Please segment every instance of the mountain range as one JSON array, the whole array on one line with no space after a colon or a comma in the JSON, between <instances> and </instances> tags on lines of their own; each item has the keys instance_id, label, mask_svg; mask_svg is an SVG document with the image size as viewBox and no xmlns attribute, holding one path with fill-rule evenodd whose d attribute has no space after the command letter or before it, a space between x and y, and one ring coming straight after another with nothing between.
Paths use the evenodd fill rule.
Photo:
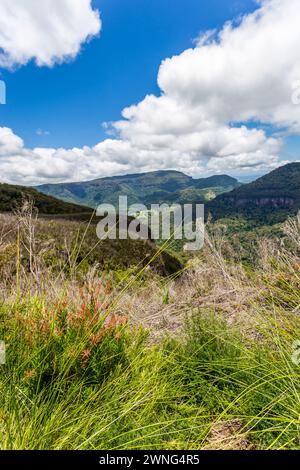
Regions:
<instances>
[{"instance_id":1,"label":"mountain range","mask_svg":"<svg viewBox=\"0 0 300 470\"><path fill-rule=\"evenodd\" d=\"M90 216L93 208L102 203L118 204L118 196L127 195L129 204L136 203L142 203L148 206L152 204L193 203L205 203L207 213L210 213L213 219L241 217L246 218L256 224L273 224L284 221L288 216L296 214L300 209L300 162L294 162L281 167L248 184L241 184L236 179L226 175L218 175L207 178L194 179L178 171L161 171L104 178L78 183L49 184L31 188L6 184L0 184L0 212L11 212L20 202L24 195L32 197L40 214L55 216L81 217L85 218Z\"/></svg>"},{"instance_id":2,"label":"mountain range","mask_svg":"<svg viewBox=\"0 0 300 470\"><path fill-rule=\"evenodd\" d=\"M180 172L176 171L155 171L153 172L103 178L85 182L54 184L49 184L37 186L37 190L45 194L59 198L67 202L70 202L94 208L103 202L117 205L119 196L127 195L129 204L138 203L144 204L148 207L152 204L157 204L164 203L168 204L177 203L181 204L190 203L204 203L214 198L219 194L229 191L241 185L236 179L226 175L218 175L206 178L195 179Z\"/></svg>"}]
</instances>

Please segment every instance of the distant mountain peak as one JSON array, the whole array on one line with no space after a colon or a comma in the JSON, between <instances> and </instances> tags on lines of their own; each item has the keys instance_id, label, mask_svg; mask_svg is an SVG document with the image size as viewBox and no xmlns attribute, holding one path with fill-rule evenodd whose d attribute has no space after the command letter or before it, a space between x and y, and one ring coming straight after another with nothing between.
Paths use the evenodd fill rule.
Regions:
<instances>
[{"instance_id":1,"label":"distant mountain peak","mask_svg":"<svg viewBox=\"0 0 300 470\"><path fill-rule=\"evenodd\" d=\"M161 170L144 173L140 173L100 178L90 181L71 183L51 184L38 186L37 188L40 192L57 197L65 201L79 204L94 208L101 203L109 203L116 204L119 196L127 195L130 204L135 203L142 203L148 206L152 204L163 203L191 203L195 202L202 203L206 201L208 192L210 198L222 192L230 190L240 185L236 179L226 175L217 175L206 178L199 178L195 179L177 170Z\"/></svg>"}]
</instances>

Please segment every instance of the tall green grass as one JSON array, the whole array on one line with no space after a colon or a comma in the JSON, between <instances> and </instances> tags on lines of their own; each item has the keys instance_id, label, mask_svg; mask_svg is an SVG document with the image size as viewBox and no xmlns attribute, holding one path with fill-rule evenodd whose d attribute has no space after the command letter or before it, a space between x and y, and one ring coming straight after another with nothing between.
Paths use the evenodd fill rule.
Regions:
<instances>
[{"instance_id":1,"label":"tall green grass","mask_svg":"<svg viewBox=\"0 0 300 470\"><path fill-rule=\"evenodd\" d=\"M300 427L300 368L291 361L292 345L299 331L299 321L296 316L290 318L274 305L272 318L264 318L259 339L244 336L211 313L196 314L187 320L184 333L177 338L167 338L158 345L149 343L147 331L131 327L124 319L96 317L93 304L84 305L84 310L76 311L63 301L52 309L40 298L30 297L12 305L2 304L0 318L0 336L7 343L7 362L0 370L0 444L2 449L200 449L208 447L215 429L219 430L218 439L214 443L214 448L239 448L246 444L257 449L299 449ZM234 435L221 432L235 422Z\"/></svg>"},{"instance_id":2,"label":"tall green grass","mask_svg":"<svg viewBox=\"0 0 300 470\"><path fill-rule=\"evenodd\" d=\"M150 286L161 299L161 305L139 290L141 283L147 291L147 262L137 275L126 274L121 281L108 282L92 268L92 274L81 280L67 276L54 280L52 271L27 272L22 268L21 249L17 249L16 273L11 276L12 284L0 306L0 339L5 341L7 349L6 364L0 367L0 449L246 449L300 449L300 358L297 366L294 346L300 339L300 278L299 249L292 252L265 243L261 265L247 271L237 264L228 262L211 242L208 246L208 252L201 255L199 273L191 268L183 282L175 277L152 280ZM159 339L144 327L138 327L134 321L144 309L148 315L159 306L164 315L186 315L184 327L171 336L165 335ZM228 311L234 321L237 307L238 322L225 321ZM249 292L254 305L244 300ZM153 256L159 257L164 249L163 245ZM244 307L246 322L239 321ZM78 256L75 250L74 270L78 265ZM126 302L132 293L135 303ZM296 246L298 231L293 231ZM137 312L124 313L135 307ZM140 305L135 299L141 294ZM20 232L16 247L20 247Z\"/></svg>"}]
</instances>

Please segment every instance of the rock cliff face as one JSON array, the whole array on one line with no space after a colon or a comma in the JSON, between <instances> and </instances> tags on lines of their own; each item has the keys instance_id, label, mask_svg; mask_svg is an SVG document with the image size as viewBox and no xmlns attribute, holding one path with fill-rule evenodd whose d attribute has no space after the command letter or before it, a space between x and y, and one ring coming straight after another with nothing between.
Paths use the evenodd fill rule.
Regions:
<instances>
[{"instance_id":1,"label":"rock cliff face","mask_svg":"<svg viewBox=\"0 0 300 470\"><path fill-rule=\"evenodd\" d=\"M246 207L250 205L254 205L258 207L262 207L285 208L292 208L295 204L295 199L288 197L263 197L259 198L243 198L235 200L231 198L232 203L237 207Z\"/></svg>"},{"instance_id":2,"label":"rock cliff face","mask_svg":"<svg viewBox=\"0 0 300 470\"><path fill-rule=\"evenodd\" d=\"M252 220L257 223L275 223L284 221L289 216L295 215L300 209L300 163L292 163L279 168L251 183L244 185L218 197L207 205L207 211L211 214L214 219L239 216Z\"/></svg>"}]
</instances>

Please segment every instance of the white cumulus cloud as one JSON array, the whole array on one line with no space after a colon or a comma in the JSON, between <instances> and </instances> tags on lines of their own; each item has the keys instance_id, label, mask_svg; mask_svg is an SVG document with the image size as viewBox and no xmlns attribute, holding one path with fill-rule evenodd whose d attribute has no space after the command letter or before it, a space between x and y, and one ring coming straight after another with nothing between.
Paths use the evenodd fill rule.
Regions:
<instances>
[{"instance_id":1,"label":"white cumulus cloud","mask_svg":"<svg viewBox=\"0 0 300 470\"><path fill-rule=\"evenodd\" d=\"M292 103L293 85L300 77L300 57L299 53L300 35L300 0L261 0L256 11L241 18L239 22L227 23L220 32L203 33L195 46L176 56L164 60L159 68L158 81L161 92L159 96L148 95L139 103L123 110L121 120L110 124L108 130L116 138L109 138L92 147L65 149L26 149L21 139L9 129L0 129L0 172L9 181L29 184L90 179L108 175L156 169L176 168L195 176L207 172L237 172L273 169L285 161L281 159L282 144L288 134L300 134L300 107ZM64 4L77 3L59 0ZM91 2L85 1L85 5L89 7Z\"/></svg>"},{"instance_id":2,"label":"white cumulus cloud","mask_svg":"<svg viewBox=\"0 0 300 470\"><path fill-rule=\"evenodd\" d=\"M300 0L263 0L256 11L243 17L238 24L227 23L217 35L215 31L202 34L196 46L162 62L158 75L158 84L161 90L161 96L147 96L142 102L123 110L123 120L112 124L122 138L130 141L136 149L166 149L166 156L171 148L188 153L188 170L205 167L215 171L271 168L278 166L282 142L278 134L300 133L300 106L295 106L292 101L294 83L300 75L300 58L298 51L300 40ZM166 158L166 166L174 163ZM270 133L263 130L266 124ZM181 165L180 158L177 167Z\"/></svg>"},{"instance_id":3,"label":"white cumulus cloud","mask_svg":"<svg viewBox=\"0 0 300 470\"><path fill-rule=\"evenodd\" d=\"M51 66L56 63L75 57L79 52L82 44L100 32L101 24L99 12L93 9L90 0L0 0L0 67L11 67L17 65L23 65L34 59L38 66Z\"/></svg>"}]
</instances>

